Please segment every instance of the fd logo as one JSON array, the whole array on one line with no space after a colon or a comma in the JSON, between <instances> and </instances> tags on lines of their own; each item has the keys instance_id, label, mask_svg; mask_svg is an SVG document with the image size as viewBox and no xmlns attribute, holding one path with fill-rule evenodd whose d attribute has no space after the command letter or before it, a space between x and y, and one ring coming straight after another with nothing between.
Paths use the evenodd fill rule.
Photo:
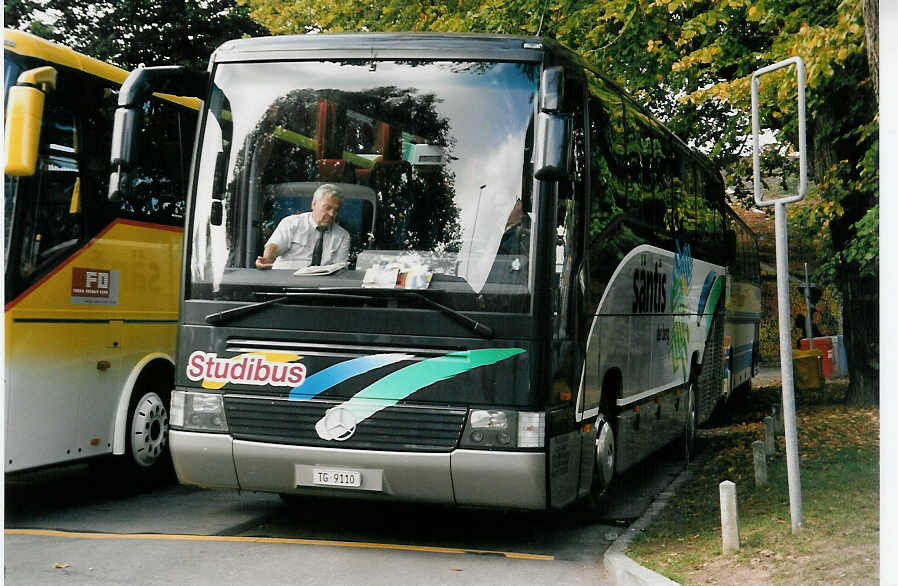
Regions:
<instances>
[{"instance_id":1,"label":"fd logo","mask_svg":"<svg viewBox=\"0 0 898 586\"><path fill-rule=\"evenodd\" d=\"M71 267L71 303L89 305L117 305L119 290L119 271L111 269L102 269L82 267Z\"/></svg>"},{"instance_id":2,"label":"fd logo","mask_svg":"<svg viewBox=\"0 0 898 586\"><path fill-rule=\"evenodd\" d=\"M95 298L108 298L110 294L111 271L100 269L78 268L76 267L72 269L72 296Z\"/></svg>"}]
</instances>

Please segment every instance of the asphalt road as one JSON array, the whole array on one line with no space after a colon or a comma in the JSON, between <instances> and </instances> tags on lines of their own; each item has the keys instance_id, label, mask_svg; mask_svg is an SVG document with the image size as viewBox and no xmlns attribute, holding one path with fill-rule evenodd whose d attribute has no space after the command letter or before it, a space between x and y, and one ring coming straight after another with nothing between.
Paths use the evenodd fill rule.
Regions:
<instances>
[{"instance_id":1,"label":"asphalt road","mask_svg":"<svg viewBox=\"0 0 898 586\"><path fill-rule=\"evenodd\" d=\"M22 474L6 479L4 555L6 584L293 584L578 584L607 582L600 562L605 550L622 531L647 508L653 498L682 470L683 462L665 452L639 471L622 478L599 518L588 519L578 510L540 514L332 500L306 499L286 504L277 495L187 487L168 482L149 487L130 486L108 470L80 464Z\"/></svg>"}]
</instances>

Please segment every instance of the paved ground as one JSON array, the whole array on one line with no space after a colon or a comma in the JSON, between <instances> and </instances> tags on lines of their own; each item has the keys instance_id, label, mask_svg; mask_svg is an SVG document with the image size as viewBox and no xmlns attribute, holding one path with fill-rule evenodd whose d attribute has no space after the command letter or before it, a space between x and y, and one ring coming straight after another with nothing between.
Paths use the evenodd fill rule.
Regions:
<instances>
[{"instance_id":1,"label":"paved ground","mask_svg":"<svg viewBox=\"0 0 898 586\"><path fill-rule=\"evenodd\" d=\"M758 374L752 380L752 386L759 388L781 384L781 367L778 365L773 367L763 366L761 367Z\"/></svg>"}]
</instances>

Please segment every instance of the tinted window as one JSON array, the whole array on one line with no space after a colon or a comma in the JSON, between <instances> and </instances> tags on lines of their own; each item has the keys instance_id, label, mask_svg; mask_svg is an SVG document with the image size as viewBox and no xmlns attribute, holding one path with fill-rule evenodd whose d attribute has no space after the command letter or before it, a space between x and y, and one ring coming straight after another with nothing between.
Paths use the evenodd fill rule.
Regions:
<instances>
[{"instance_id":1,"label":"tinted window","mask_svg":"<svg viewBox=\"0 0 898 586\"><path fill-rule=\"evenodd\" d=\"M143 104L143 123L137 146L139 164L132 174L132 188L121 204L120 213L124 217L151 222L179 226L184 224L185 200L192 147L198 111L155 98Z\"/></svg>"}]
</instances>

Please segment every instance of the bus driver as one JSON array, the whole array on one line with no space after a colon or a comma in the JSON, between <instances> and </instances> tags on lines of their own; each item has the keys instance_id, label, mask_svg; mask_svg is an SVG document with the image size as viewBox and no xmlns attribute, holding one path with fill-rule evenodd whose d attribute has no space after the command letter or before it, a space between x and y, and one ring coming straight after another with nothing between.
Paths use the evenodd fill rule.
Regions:
<instances>
[{"instance_id":1,"label":"bus driver","mask_svg":"<svg viewBox=\"0 0 898 586\"><path fill-rule=\"evenodd\" d=\"M327 265L346 262L349 254L350 234L335 222L343 197L334 184L322 184L314 191L310 212L290 215L282 219L265 245L262 256L256 257L255 266L259 269L286 268L295 269L311 266Z\"/></svg>"}]
</instances>

